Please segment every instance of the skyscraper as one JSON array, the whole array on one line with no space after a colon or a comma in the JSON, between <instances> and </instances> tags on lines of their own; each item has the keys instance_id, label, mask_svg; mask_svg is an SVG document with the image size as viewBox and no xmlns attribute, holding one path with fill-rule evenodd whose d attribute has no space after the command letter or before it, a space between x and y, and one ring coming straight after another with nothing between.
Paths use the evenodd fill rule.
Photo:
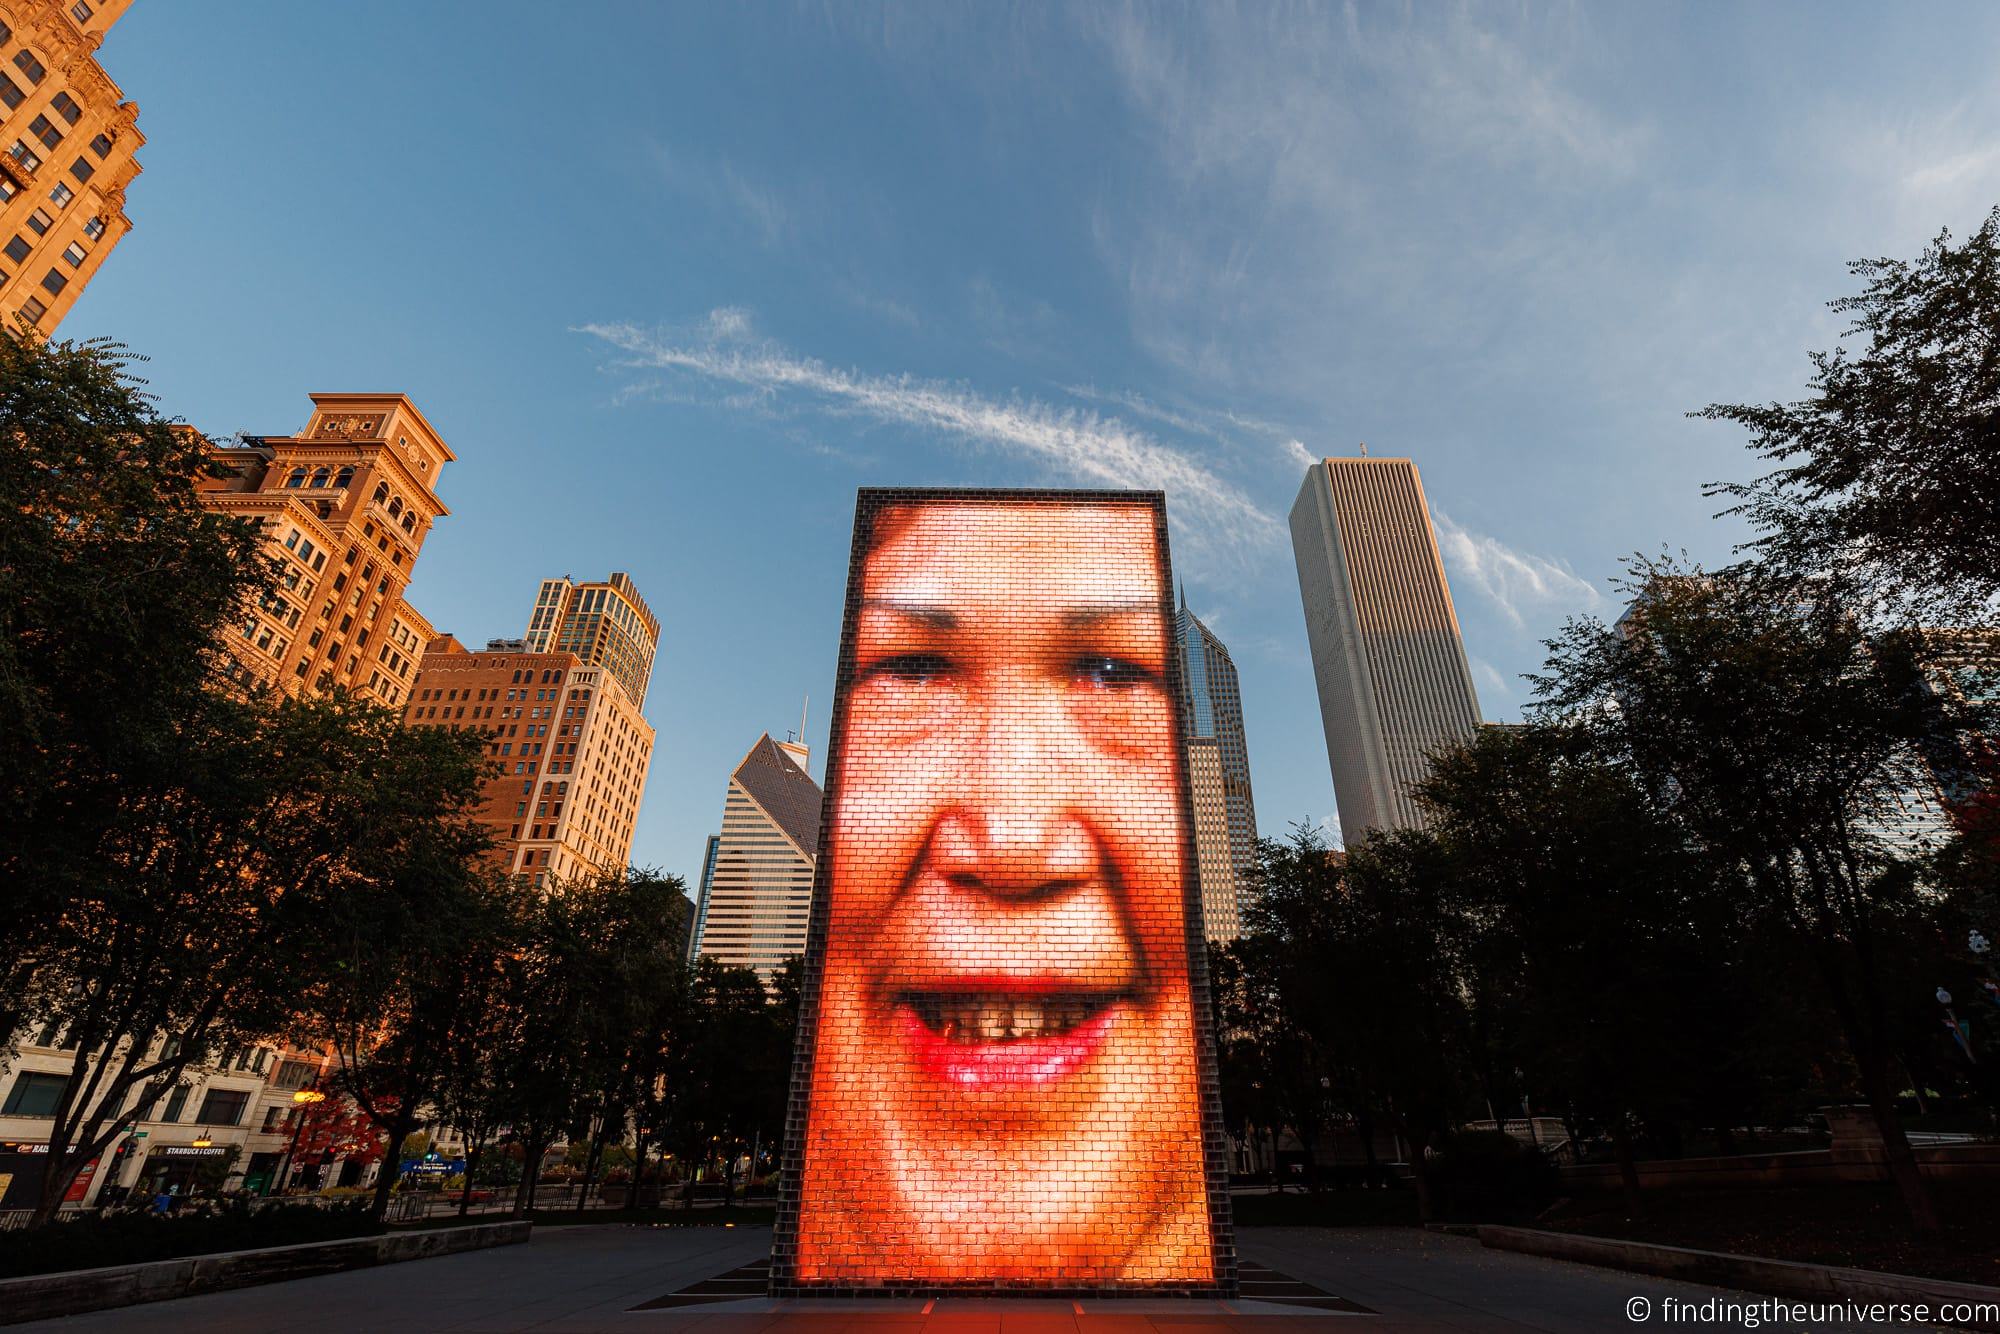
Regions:
<instances>
[{"instance_id":1,"label":"skyscraper","mask_svg":"<svg viewBox=\"0 0 2000 1334\"><path fill-rule=\"evenodd\" d=\"M728 783L721 832L714 838L704 869L691 957L711 956L726 964L753 967L767 983L789 955L804 954L818 846L822 793L805 769L806 749L801 743L778 743L765 733L738 764Z\"/></svg>"},{"instance_id":2,"label":"skyscraper","mask_svg":"<svg viewBox=\"0 0 2000 1334\"><path fill-rule=\"evenodd\" d=\"M567 576L542 581L525 639L529 652L570 652L586 664L604 667L622 683L634 706L642 707L661 629L628 575L614 572L607 581L577 584Z\"/></svg>"},{"instance_id":3,"label":"skyscraper","mask_svg":"<svg viewBox=\"0 0 2000 1334\"><path fill-rule=\"evenodd\" d=\"M1255 869L1257 832L1237 674L1226 646L1187 608L1184 589L1175 629L1184 686L1182 732L1189 745L1204 926L1210 939L1227 942L1239 934L1239 900ZM1218 822L1224 844L1220 860L1199 846L1203 837L1214 838Z\"/></svg>"},{"instance_id":4,"label":"skyscraper","mask_svg":"<svg viewBox=\"0 0 2000 1334\"><path fill-rule=\"evenodd\" d=\"M1355 844L1370 830L1420 827L1423 821L1410 789L1426 776L1432 751L1471 740L1480 719L1475 692L1417 469L1409 458L1327 458L1309 470L1290 515L1297 569L1344 841Z\"/></svg>"},{"instance_id":5,"label":"skyscraper","mask_svg":"<svg viewBox=\"0 0 2000 1334\"><path fill-rule=\"evenodd\" d=\"M225 637L241 674L297 694L341 687L389 705L404 703L433 627L403 599L417 558L434 521L450 513L434 490L442 467L457 457L408 398L400 394L320 394L305 429L297 436L247 437L214 453L230 475L202 483L202 504L262 524L268 554L282 566L282 589Z\"/></svg>"},{"instance_id":6,"label":"skyscraper","mask_svg":"<svg viewBox=\"0 0 2000 1334\"><path fill-rule=\"evenodd\" d=\"M624 869L628 862L656 733L609 669L586 663L571 652L523 652L516 641L494 641L485 652L470 651L448 634L434 639L424 654L405 716L408 725L475 731L485 735L485 752L499 770L485 781L476 817L489 827L504 869L542 882Z\"/></svg>"},{"instance_id":7,"label":"skyscraper","mask_svg":"<svg viewBox=\"0 0 2000 1334\"><path fill-rule=\"evenodd\" d=\"M126 189L141 169L133 154L146 141L135 125L138 111L99 65L94 52L131 0L13 0L0 18L0 103L4 103L5 130L0 137L0 315L11 328L20 316L44 334L52 333L112 249L132 228L124 210Z\"/></svg>"}]
</instances>

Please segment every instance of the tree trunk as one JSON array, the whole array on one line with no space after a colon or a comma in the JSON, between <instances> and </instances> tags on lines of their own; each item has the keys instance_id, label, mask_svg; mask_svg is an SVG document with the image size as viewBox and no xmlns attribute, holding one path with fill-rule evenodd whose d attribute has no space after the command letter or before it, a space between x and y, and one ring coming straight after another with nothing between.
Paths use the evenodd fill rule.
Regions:
<instances>
[{"instance_id":1,"label":"tree trunk","mask_svg":"<svg viewBox=\"0 0 2000 1334\"><path fill-rule=\"evenodd\" d=\"M1426 1168L1425 1154L1428 1136L1412 1127L1408 1132L1409 1146L1420 1221L1428 1222L1437 1221L1436 1206Z\"/></svg>"},{"instance_id":2,"label":"tree trunk","mask_svg":"<svg viewBox=\"0 0 2000 1334\"><path fill-rule=\"evenodd\" d=\"M484 1136L477 1136L472 1142L468 1154L457 1215L464 1218L468 1215L475 1174L484 1150Z\"/></svg>"},{"instance_id":3,"label":"tree trunk","mask_svg":"<svg viewBox=\"0 0 2000 1334\"><path fill-rule=\"evenodd\" d=\"M524 1154L522 1169L522 1179L519 1185L512 1216L517 1219L525 1217L532 1208L539 1179L541 1160L546 1151L546 1142L531 1144L523 1142Z\"/></svg>"},{"instance_id":4,"label":"tree trunk","mask_svg":"<svg viewBox=\"0 0 2000 1334\"><path fill-rule=\"evenodd\" d=\"M605 1131L609 1117L600 1115L592 1136L586 1159L585 1173L574 1211L580 1217L585 1211L590 1191L595 1182L602 1155Z\"/></svg>"},{"instance_id":5,"label":"tree trunk","mask_svg":"<svg viewBox=\"0 0 2000 1334\"><path fill-rule=\"evenodd\" d=\"M1357 1132L1361 1139L1365 1168L1364 1186L1373 1188L1383 1176L1373 1138L1374 1126L1373 1117L1364 1112L1356 1111L1354 1120Z\"/></svg>"},{"instance_id":6,"label":"tree trunk","mask_svg":"<svg viewBox=\"0 0 2000 1334\"><path fill-rule=\"evenodd\" d=\"M1895 1107L1885 1046L1877 1040L1874 1021L1878 1016L1860 1014L1839 974L1838 966L1829 955L1830 945L1823 942L1814 953L1850 1051L1861 1075L1863 1090L1883 1143L1884 1162L1901 1198L1912 1226L1920 1232L1934 1233L1941 1224Z\"/></svg>"},{"instance_id":7,"label":"tree trunk","mask_svg":"<svg viewBox=\"0 0 2000 1334\"><path fill-rule=\"evenodd\" d=\"M1611 1119L1609 1129L1620 1174L1621 1186L1629 1214L1636 1217L1645 1215L1644 1201L1629 1129L1624 1114L1618 1114Z\"/></svg>"},{"instance_id":8,"label":"tree trunk","mask_svg":"<svg viewBox=\"0 0 2000 1334\"><path fill-rule=\"evenodd\" d=\"M370 1211L370 1217L379 1222L385 1217L391 1195L401 1174L400 1159L402 1146L415 1127L416 1111L412 1100L404 1099L399 1103L397 1113L391 1120L388 1142L385 1146Z\"/></svg>"}]
</instances>

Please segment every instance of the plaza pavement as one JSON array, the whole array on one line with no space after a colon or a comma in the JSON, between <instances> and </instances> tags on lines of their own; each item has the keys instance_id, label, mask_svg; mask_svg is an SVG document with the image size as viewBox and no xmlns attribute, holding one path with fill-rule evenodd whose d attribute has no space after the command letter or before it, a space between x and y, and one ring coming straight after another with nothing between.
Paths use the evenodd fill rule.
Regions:
<instances>
[{"instance_id":1,"label":"plaza pavement","mask_svg":"<svg viewBox=\"0 0 2000 1334\"><path fill-rule=\"evenodd\" d=\"M926 1313L921 1302L773 1304L761 1301L655 1310L631 1308L768 1255L769 1228L585 1226L540 1229L529 1243L23 1325L28 1330L317 1334L330 1331L577 1334L734 1334L786 1330L828 1334L884 1329L926 1334L1137 1334L1235 1330L1359 1334L1473 1330L1577 1332L1644 1329L1626 1319L1626 1303L1637 1296L1652 1301L1655 1326L1679 1330L1745 1329L1743 1324L1662 1323L1657 1314L1668 1297L1691 1303L1741 1294L1481 1248L1475 1240L1403 1228L1245 1229L1238 1238L1243 1256L1373 1310L1370 1315L1277 1311L1254 1303L1088 1302L940 1300Z\"/></svg>"}]
</instances>

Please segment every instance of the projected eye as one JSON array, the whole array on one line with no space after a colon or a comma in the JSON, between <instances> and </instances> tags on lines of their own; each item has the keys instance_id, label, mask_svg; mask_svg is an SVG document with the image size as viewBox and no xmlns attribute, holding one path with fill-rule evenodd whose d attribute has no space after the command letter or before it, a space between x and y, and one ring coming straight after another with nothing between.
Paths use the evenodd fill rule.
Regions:
<instances>
[{"instance_id":1,"label":"projected eye","mask_svg":"<svg viewBox=\"0 0 2000 1334\"><path fill-rule=\"evenodd\" d=\"M930 684L948 677L954 669L954 664L945 656L932 653L908 653L894 656L877 661L866 668L864 677L915 685Z\"/></svg>"},{"instance_id":2,"label":"projected eye","mask_svg":"<svg viewBox=\"0 0 2000 1334\"><path fill-rule=\"evenodd\" d=\"M1078 657L1071 663L1071 673L1076 679L1099 688L1112 689L1128 689L1157 683L1157 674L1140 664L1110 655L1090 654Z\"/></svg>"}]
</instances>

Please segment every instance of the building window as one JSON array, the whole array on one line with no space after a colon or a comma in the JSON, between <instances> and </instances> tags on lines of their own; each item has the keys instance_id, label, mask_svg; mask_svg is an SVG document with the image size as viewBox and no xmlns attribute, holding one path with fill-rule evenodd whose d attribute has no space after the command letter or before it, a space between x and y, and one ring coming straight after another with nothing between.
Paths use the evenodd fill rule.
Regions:
<instances>
[{"instance_id":1,"label":"building window","mask_svg":"<svg viewBox=\"0 0 2000 1334\"><path fill-rule=\"evenodd\" d=\"M38 59L26 48L16 54L12 62L32 84L39 84L46 75L46 69Z\"/></svg>"},{"instance_id":2,"label":"building window","mask_svg":"<svg viewBox=\"0 0 2000 1334\"><path fill-rule=\"evenodd\" d=\"M184 1084L178 1084L170 1097L160 1118L164 1122L178 1122L191 1092L191 1086Z\"/></svg>"},{"instance_id":3,"label":"building window","mask_svg":"<svg viewBox=\"0 0 2000 1334\"><path fill-rule=\"evenodd\" d=\"M74 191L65 183L59 182L50 193L50 200L59 208L63 208L74 199Z\"/></svg>"},{"instance_id":4,"label":"building window","mask_svg":"<svg viewBox=\"0 0 2000 1334\"><path fill-rule=\"evenodd\" d=\"M17 108L22 102L25 96L21 89L9 78L0 74L0 100L9 110Z\"/></svg>"},{"instance_id":5,"label":"building window","mask_svg":"<svg viewBox=\"0 0 2000 1334\"><path fill-rule=\"evenodd\" d=\"M63 139L63 134L46 115L39 115L30 123L29 132L50 149L57 147Z\"/></svg>"},{"instance_id":6,"label":"building window","mask_svg":"<svg viewBox=\"0 0 2000 1334\"><path fill-rule=\"evenodd\" d=\"M53 219L45 210L38 208L28 217L28 225L39 235L45 235L53 224Z\"/></svg>"},{"instance_id":7,"label":"building window","mask_svg":"<svg viewBox=\"0 0 2000 1334\"><path fill-rule=\"evenodd\" d=\"M88 22L92 16L93 10L87 0L77 0L71 7L70 12L75 21L80 25Z\"/></svg>"},{"instance_id":8,"label":"building window","mask_svg":"<svg viewBox=\"0 0 2000 1334\"><path fill-rule=\"evenodd\" d=\"M85 222L83 229L86 236L94 240L100 238L105 229L103 220L98 217L92 217Z\"/></svg>"},{"instance_id":9,"label":"building window","mask_svg":"<svg viewBox=\"0 0 2000 1334\"><path fill-rule=\"evenodd\" d=\"M63 289L67 286L68 278L57 270L52 268L46 274L40 285L52 295L59 295Z\"/></svg>"},{"instance_id":10,"label":"building window","mask_svg":"<svg viewBox=\"0 0 2000 1334\"><path fill-rule=\"evenodd\" d=\"M246 1090L210 1089L203 1099L196 1120L203 1125L232 1126L239 1124L251 1096Z\"/></svg>"},{"instance_id":11,"label":"building window","mask_svg":"<svg viewBox=\"0 0 2000 1334\"><path fill-rule=\"evenodd\" d=\"M52 107L73 127L83 116L83 109L67 91L58 91L52 99Z\"/></svg>"},{"instance_id":12,"label":"building window","mask_svg":"<svg viewBox=\"0 0 2000 1334\"><path fill-rule=\"evenodd\" d=\"M283 1109L276 1105L267 1107L261 1129L262 1133L274 1133L277 1128L277 1121L280 1114Z\"/></svg>"},{"instance_id":13,"label":"building window","mask_svg":"<svg viewBox=\"0 0 2000 1334\"><path fill-rule=\"evenodd\" d=\"M65 1075L40 1072L23 1072L15 1080L0 1114L27 1117L53 1117L57 1106L69 1080Z\"/></svg>"},{"instance_id":14,"label":"building window","mask_svg":"<svg viewBox=\"0 0 2000 1334\"><path fill-rule=\"evenodd\" d=\"M113 141L107 135L100 133L91 140L89 146L91 150L101 160L107 158L113 146Z\"/></svg>"},{"instance_id":15,"label":"building window","mask_svg":"<svg viewBox=\"0 0 2000 1334\"><path fill-rule=\"evenodd\" d=\"M16 140L9 150L10 154L30 172L37 170L41 164L41 159L21 140Z\"/></svg>"},{"instance_id":16,"label":"building window","mask_svg":"<svg viewBox=\"0 0 2000 1334\"><path fill-rule=\"evenodd\" d=\"M301 467L293 470L289 475L285 484L287 489L299 489L303 486L307 476L307 470Z\"/></svg>"},{"instance_id":17,"label":"building window","mask_svg":"<svg viewBox=\"0 0 2000 1334\"><path fill-rule=\"evenodd\" d=\"M79 244L72 242L63 253L63 258L71 267L76 268L81 266L87 254Z\"/></svg>"},{"instance_id":18,"label":"building window","mask_svg":"<svg viewBox=\"0 0 2000 1334\"><path fill-rule=\"evenodd\" d=\"M330 471L323 466L314 470L311 483L312 488L317 489L326 487L330 476Z\"/></svg>"},{"instance_id":19,"label":"building window","mask_svg":"<svg viewBox=\"0 0 2000 1334\"><path fill-rule=\"evenodd\" d=\"M18 232L7 244L4 248L4 253L16 263L25 262L31 252L31 245Z\"/></svg>"},{"instance_id":20,"label":"building window","mask_svg":"<svg viewBox=\"0 0 2000 1334\"><path fill-rule=\"evenodd\" d=\"M79 182L86 182L94 175L95 169L85 158L79 157L72 163L71 172Z\"/></svg>"},{"instance_id":21,"label":"building window","mask_svg":"<svg viewBox=\"0 0 2000 1334\"><path fill-rule=\"evenodd\" d=\"M47 309L46 305L37 298L31 296L22 303L21 312L32 323L38 323L46 313Z\"/></svg>"}]
</instances>

